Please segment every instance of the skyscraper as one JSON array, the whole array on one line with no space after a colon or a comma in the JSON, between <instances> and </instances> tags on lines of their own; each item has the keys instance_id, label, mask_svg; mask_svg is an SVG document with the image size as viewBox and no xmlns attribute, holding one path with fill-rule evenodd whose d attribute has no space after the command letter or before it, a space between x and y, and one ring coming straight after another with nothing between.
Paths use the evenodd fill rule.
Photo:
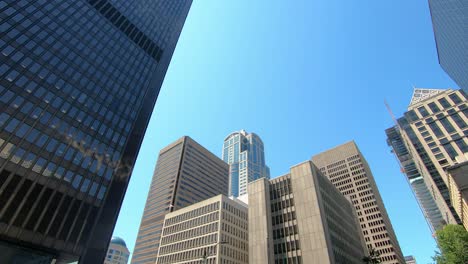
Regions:
<instances>
[{"instance_id":1,"label":"skyscraper","mask_svg":"<svg viewBox=\"0 0 468 264\"><path fill-rule=\"evenodd\" d=\"M247 186L249 182L264 177L270 179L270 174L269 167L265 164L264 146L263 142L257 134L253 133L248 133L244 130L232 133L225 138L222 153L223 160L230 165L229 180L229 195L237 197L247 193Z\"/></svg>"},{"instance_id":2,"label":"skyscraper","mask_svg":"<svg viewBox=\"0 0 468 264\"><path fill-rule=\"evenodd\" d=\"M397 125L393 129L397 131L408 152L407 158L414 161L414 167L410 170L403 170L409 178L416 174L420 175L427 189L425 196L431 195L442 217L442 221L433 220L431 214L424 214L435 230L440 229L443 225L460 223L460 219L451 204L449 191L447 185L447 176L446 169L457 163L456 157L468 152L468 124L467 120L468 110L466 95L462 90L442 89L418 89L414 90L413 96L407 111L403 117L397 119ZM393 146L396 153L401 152ZM406 157L399 157L400 162ZM423 212L426 210L423 204ZM434 214L438 213L433 209Z\"/></svg>"},{"instance_id":3,"label":"skyscraper","mask_svg":"<svg viewBox=\"0 0 468 264\"><path fill-rule=\"evenodd\" d=\"M4 263L28 256L33 259L40 255L42 259L56 259L60 262L79 260L83 263L103 262L134 163L168 66L192 1L64 0L0 1L0 27L2 32L0 42L0 243L1 252L12 252L8 256L0 253L0 262Z\"/></svg>"},{"instance_id":4,"label":"skyscraper","mask_svg":"<svg viewBox=\"0 0 468 264\"><path fill-rule=\"evenodd\" d=\"M399 129L395 126L390 128L385 131L387 135L387 143L388 143L400 164L402 173L404 173L410 186L427 221L430 228L433 233L437 230L443 227L444 221L442 214L429 190L430 190L426 184L423 177L418 169L418 165L417 165L405 144Z\"/></svg>"},{"instance_id":5,"label":"skyscraper","mask_svg":"<svg viewBox=\"0 0 468 264\"><path fill-rule=\"evenodd\" d=\"M356 210L366 244L369 249L373 248L379 252L383 263L388 264L395 264L404 263L404 258L378 189L369 166L354 141L351 141L319 154L312 157L312 161L320 170L326 176L327 176L340 192L351 200Z\"/></svg>"},{"instance_id":6,"label":"skyscraper","mask_svg":"<svg viewBox=\"0 0 468 264\"><path fill-rule=\"evenodd\" d=\"M136 264L149 263L154 264L156 260L162 231L164 218L166 214L212 197L221 194L227 195L228 189L229 166L220 159L189 137L184 136L161 150L158 159L153 176L138 234L132 259L132 263Z\"/></svg>"},{"instance_id":7,"label":"skyscraper","mask_svg":"<svg viewBox=\"0 0 468 264\"><path fill-rule=\"evenodd\" d=\"M429 0L429 6L430 8L439 62L441 66L452 79L466 92L468 92L468 53L466 50L468 43L468 35L466 32L466 26L468 23L468 3L465 1L441 0Z\"/></svg>"},{"instance_id":8,"label":"skyscraper","mask_svg":"<svg viewBox=\"0 0 468 264\"><path fill-rule=\"evenodd\" d=\"M351 201L344 197L325 176L323 176L312 162L308 161L292 167L286 175L269 180L264 178L251 182L248 187L249 219L249 263L270 263L323 264L340 263L357 264L362 263L362 258L367 255L367 251L356 214Z\"/></svg>"}]
</instances>

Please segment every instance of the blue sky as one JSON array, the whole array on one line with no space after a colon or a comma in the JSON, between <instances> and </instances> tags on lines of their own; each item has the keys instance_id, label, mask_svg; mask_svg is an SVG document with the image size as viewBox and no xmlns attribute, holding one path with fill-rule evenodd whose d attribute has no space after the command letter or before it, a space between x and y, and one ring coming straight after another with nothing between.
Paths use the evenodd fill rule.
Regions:
<instances>
[{"instance_id":1,"label":"blue sky","mask_svg":"<svg viewBox=\"0 0 468 264\"><path fill-rule=\"evenodd\" d=\"M379 1L372 0L352 1L338 0L286 1L228 1L204 0L194 1L165 79L133 173L114 233L124 239L132 252L136 238L159 149L184 135L188 135L220 157L224 137L234 131L242 129L257 133L265 142L266 160L271 169L272 178L288 172L290 166L309 159L313 155L350 140L355 140L371 167L404 254L415 256L419 263L429 263L436 247L428 227L409 187L387 145L384 130L393 124L384 104L384 99L388 101L397 117L402 115L411 99L413 86L425 88L457 88L438 64L427 0L409 1L405 0Z\"/></svg>"}]
</instances>

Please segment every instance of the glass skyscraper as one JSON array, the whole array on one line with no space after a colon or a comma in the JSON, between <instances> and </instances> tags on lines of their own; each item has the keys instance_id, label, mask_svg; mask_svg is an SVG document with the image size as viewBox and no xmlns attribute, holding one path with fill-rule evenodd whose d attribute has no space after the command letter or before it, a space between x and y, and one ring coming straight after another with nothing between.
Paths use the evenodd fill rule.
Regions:
<instances>
[{"instance_id":1,"label":"glass skyscraper","mask_svg":"<svg viewBox=\"0 0 468 264\"><path fill-rule=\"evenodd\" d=\"M468 54L467 50L468 42L468 34L466 28L468 24L468 2L463 0L453 1L455 0L429 0L429 3L438 55L438 59L441 66L454 81L466 92L468 92Z\"/></svg>"},{"instance_id":2,"label":"glass skyscraper","mask_svg":"<svg viewBox=\"0 0 468 264\"><path fill-rule=\"evenodd\" d=\"M242 195L247 194L247 186L249 182L264 177L268 179L270 178L270 172L269 167L265 165L264 145L259 136L254 133L248 133L244 130L232 133L225 138L222 153L223 160L230 165L229 190L229 195L236 197Z\"/></svg>"},{"instance_id":3,"label":"glass skyscraper","mask_svg":"<svg viewBox=\"0 0 468 264\"><path fill-rule=\"evenodd\" d=\"M447 168L458 163L457 157L466 155L468 151L468 110L467 97L463 90L441 89L415 89L415 90L407 112L397 120L397 126L387 129L388 140L402 166L421 205L424 215L435 231L447 224L455 224L460 223L460 219L450 202L450 196L447 184ZM425 186L420 185L421 179ZM433 208L434 202L437 208Z\"/></svg>"},{"instance_id":4,"label":"glass skyscraper","mask_svg":"<svg viewBox=\"0 0 468 264\"><path fill-rule=\"evenodd\" d=\"M62 263L78 260L82 263L99 263L103 262L135 160L167 69L192 1L110 0L0 0L0 241L0 263L25 263L31 260Z\"/></svg>"}]
</instances>

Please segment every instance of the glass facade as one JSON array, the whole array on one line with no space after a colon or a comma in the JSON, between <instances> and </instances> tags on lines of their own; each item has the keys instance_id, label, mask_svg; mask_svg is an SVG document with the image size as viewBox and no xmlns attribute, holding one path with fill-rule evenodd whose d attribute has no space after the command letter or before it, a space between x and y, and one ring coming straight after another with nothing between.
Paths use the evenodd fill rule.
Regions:
<instances>
[{"instance_id":1,"label":"glass facade","mask_svg":"<svg viewBox=\"0 0 468 264\"><path fill-rule=\"evenodd\" d=\"M399 127L395 126L386 130L387 138L387 144L391 147L393 152L400 163L401 169L406 176L408 181L424 215L428 222L430 228L433 232L443 227L445 223L441 213L436 204L433 197L430 194L429 188L426 185L423 178L402 137ZM403 125L405 124L402 120L400 123Z\"/></svg>"},{"instance_id":2,"label":"glass facade","mask_svg":"<svg viewBox=\"0 0 468 264\"><path fill-rule=\"evenodd\" d=\"M168 65L192 1L76 0L9 0L0 2L0 29L2 36L0 40L0 151L0 239L4 238L30 248L46 249L56 258L90 263L105 257L107 247L138 151Z\"/></svg>"},{"instance_id":3,"label":"glass facade","mask_svg":"<svg viewBox=\"0 0 468 264\"><path fill-rule=\"evenodd\" d=\"M468 154L467 146L468 142L467 117L466 112L467 106L467 98L464 90L438 90L422 100L415 98L415 94L434 91L430 89L416 89L413 96L412 102L403 117L398 119L398 126L387 130L388 143L391 145L401 164L421 205L426 218L434 230L438 230L444 224L453 224L460 223L460 219L451 204L449 190L447 186L447 168L459 162L457 159ZM434 206L428 200L433 200L437 206L437 210ZM440 221L438 215L443 216ZM420 112L423 107L426 111ZM419 184L420 181L426 185Z\"/></svg>"},{"instance_id":4,"label":"glass facade","mask_svg":"<svg viewBox=\"0 0 468 264\"><path fill-rule=\"evenodd\" d=\"M230 165L229 191L229 195L237 197L247 193L247 186L249 182L264 177L268 179L270 178L270 174L269 167L265 165L264 144L258 135L241 130L241 131L232 133L225 138L222 153L223 160Z\"/></svg>"},{"instance_id":5,"label":"glass facade","mask_svg":"<svg viewBox=\"0 0 468 264\"><path fill-rule=\"evenodd\" d=\"M466 92L468 92L468 53L465 51L468 44L468 35L466 32L466 26L468 23L468 3L465 1L441 0L429 0L429 4L431 13L436 44L438 53L438 57L440 65L455 82Z\"/></svg>"}]
</instances>

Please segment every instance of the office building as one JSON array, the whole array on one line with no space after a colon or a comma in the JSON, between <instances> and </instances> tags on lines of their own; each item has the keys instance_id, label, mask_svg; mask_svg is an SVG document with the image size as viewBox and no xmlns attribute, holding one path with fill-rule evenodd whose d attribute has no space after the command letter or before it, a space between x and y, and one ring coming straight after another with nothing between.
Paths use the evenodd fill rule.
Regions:
<instances>
[{"instance_id":1,"label":"office building","mask_svg":"<svg viewBox=\"0 0 468 264\"><path fill-rule=\"evenodd\" d=\"M289 174L270 180L263 178L251 182L248 187L249 219L248 223L249 231L249 263L279 263L314 264L340 263L355 264L362 263L362 258L368 254L360 228L356 213L350 201L341 194L319 171L311 161L307 161L291 168Z\"/></svg>"},{"instance_id":2,"label":"office building","mask_svg":"<svg viewBox=\"0 0 468 264\"><path fill-rule=\"evenodd\" d=\"M465 51L468 44L468 35L466 32L466 26L468 23L468 4L464 1L442 0L429 0L429 5L431 14L436 45L439 63L446 73L466 92L468 92L468 52Z\"/></svg>"},{"instance_id":3,"label":"office building","mask_svg":"<svg viewBox=\"0 0 468 264\"><path fill-rule=\"evenodd\" d=\"M408 182L414 194L432 233L433 233L437 230L442 228L445 222L441 212L430 192L430 190L426 184L423 177L420 172L417 165L405 144L400 131L396 126L386 129L387 143L392 149L392 151L400 164L401 172L405 174Z\"/></svg>"},{"instance_id":4,"label":"office building","mask_svg":"<svg viewBox=\"0 0 468 264\"><path fill-rule=\"evenodd\" d=\"M416 88L409 106L403 117L396 119L397 124L394 128L399 133L408 152L409 158L413 159L417 172L413 172L421 176L443 219L438 223L432 223L436 231L446 224L461 224L460 218L451 204L449 190L447 184L447 174L446 169L457 163L456 157L468 152L468 111L466 95L462 90L442 89L426 89ZM430 223L429 215L425 215ZM412 172L404 171L407 175Z\"/></svg>"},{"instance_id":5,"label":"office building","mask_svg":"<svg viewBox=\"0 0 468 264\"><path fill-rule=\"evenodd\" d=\"M220 159L189 137L184 136L161 150L158 159L154 172L135 246L134 252L132 256L132 263L136 264L149 263L154 264L156 260L164 221L165 215L169 213L220 194L227 195L228 191L229 165Z\"/></svg>"},{"instance_id":6,"label":"office building","mask_svg":"<svg viewBox=\"0 0 468 264\"><path fill-rule=\"evenodd\" d=\"M336 187L341 193L351 200L356 210L366 244L369 251L372 247L379 253L383 263L388 264L404 263L404 259L398 242L383 202L371 171L369 165L353 140L312 157L312 161L320 170Z\"/></svg>"},{"instance_id":7,"label":"office building","mask_svg":"<svg viewBox=\"0 0 468 264\"><path fill-rule=\"evenodd\" d=\"M263 142L257 134L253 133L248 133L244 130L232 133L225 138L222 153L223 160L230 165L229 194L231 196L237 197L247 193L247 186L249 182L264 177L270 179L270 174L269 167L265 164L264 146Z\"/></svg>"},{"instance_id":8,"label":"office building","mask_svg":"<svg viewBox=\"0 0 468 264\"><path fill-rule=\"evenodd\" d=\"M447 185L449 189L450 197L452 205L455 210L459 216L460 220L467 231L468 231L468 162L465 158L465 160L455 165L448 167L447 170L448 177L447 178Z\"/></svg>"},{"instance_id":9,"label":"office building","mask_svg":"<svg viewBox=\"0 0 468 264\"><path fill-rule=\"evenodd\" d=\"M105 259L104 264L126 264L128 263L129 255L129 251L124 240L118 237L112 237L107 253L107 255Z\"/></svg>"},{"instance_id":10,"label":"office building","mask_svg":"<svg viewBox=\"0 0 468 264\"><path fill-rule=\"evenodd\" d=\"M0 2L0 26L2 33L0 41L0 168L0 243L17 255L43 255L42 259L56 259L58 263L78 260L83 263L103 262L135 160L167 69L192 1L157 1L143 0L138 2L122 0L79 0L71 1L21 0ZM0 255L0 263L8 263L12 260Z\"/></svg>"},{"instance_id":11,"label":"office building","mask_svg":"<svg viewBox=\"0 0 468 264\"><path fill-rule=\"evenodd\" d=\"M405 263L408 264L417 264L416 259L412 256L406 256L404 257L405 259Z\"/></svg>"},{"instance_id":12,"label":"office building","mask_svg":"<svg viewBox=\"0 0 468 264\"><path fill-rule=\"evenodd\" d=\"M200 263L219 264L226 263L239 264L248 263L248 210L246 204L234 198L229 198L223 195L219 195L186 207L170 213L165 216L158 256L156 264L177 263Z\"/></svg>"}]
</instances>

